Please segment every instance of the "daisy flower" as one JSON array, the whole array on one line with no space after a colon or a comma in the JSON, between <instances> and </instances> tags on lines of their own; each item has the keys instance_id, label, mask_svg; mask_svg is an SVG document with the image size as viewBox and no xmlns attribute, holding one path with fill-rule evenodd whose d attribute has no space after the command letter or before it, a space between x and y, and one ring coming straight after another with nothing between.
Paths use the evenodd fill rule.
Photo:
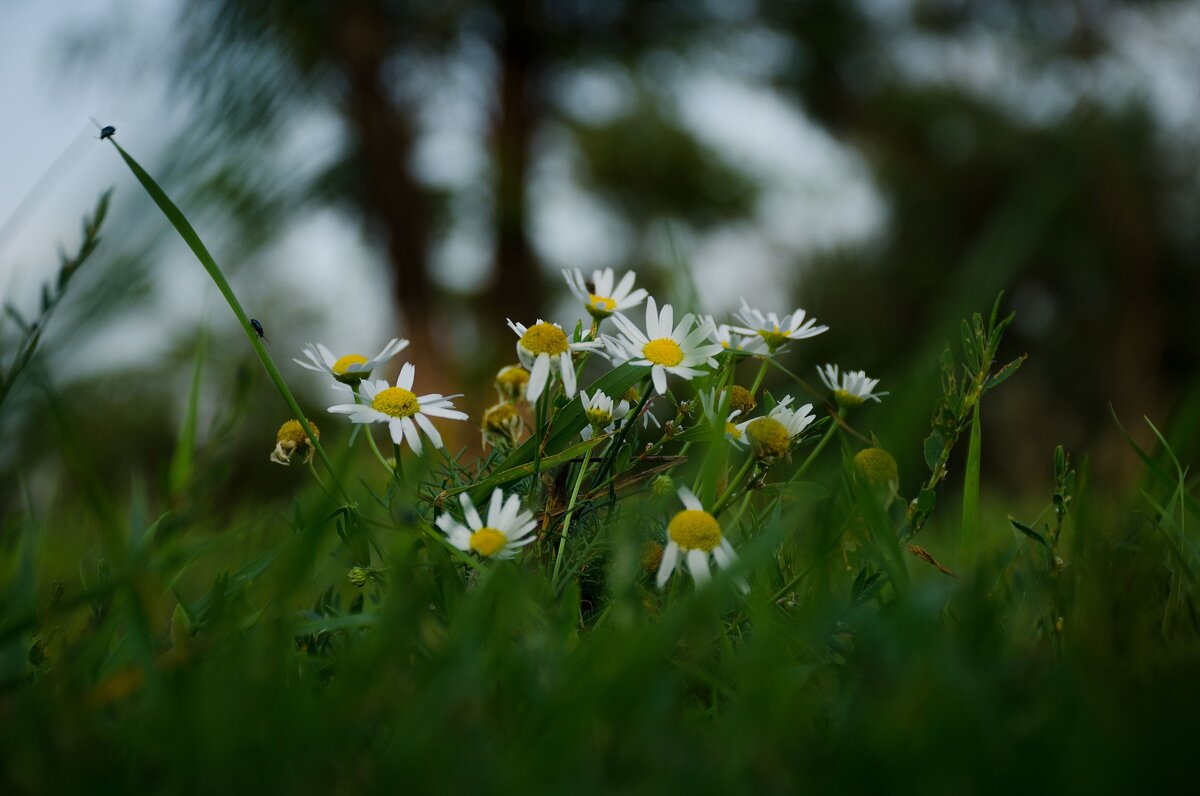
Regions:
<instances>
[{"instance_id":1,"label":"daisy flower","mask_svg":"<svg viewBox=\"0 0 1200 796\"><path fill-rule=\"evenodd\" d=\"M632 290L636 275L634 271L628 271L614 288L614 269L594 270L590 282L585 279L581 271L577 269L563 270L564 277L572 293L583 302L587 310L597 321L602 320L615 312L622 312L637 306L647 297L647 291L643 289Z\"/></svg>"},{"instance_id":2,"label":"daisy flower","mask_svg":"<svg viewBox=\"0 0 1200 796\"><path fill-rule=\"evenodd\" d=\"M868 378L865 371L846 371L839 374L839 366L831 364L817 367L821 381L833 392L836 403L843 408L855 408L870 400L880 402L881 397L889 394L885 392L873 392L880 380Z\"/></svg>"},{"instance_id":3,"label":"daisy flower","mask_svg":"<svg viewBox=\"0 0 1200 796\"><path fill-rule=\"evenodd\" d=\"M290 419L282 424L277 433L277 445L269 457L271 461L286 466L290 464L294 456L301 455L305 464L312 461L315 450L311 439L307 436L298 420ZM316 424L308 419L308 423L316 438L319 439L320 431Z\"/></svg>"},{"instance_id":4,"label":"daisy flower","mask_svg":"<svg viewBox=\"0 0 1200 796\"><path fill-rule=\"evenodd\" d=\"M615 358L641 366L650 366L654 388L660 395L666 392L666 374L670 373L689 380L704 373L696 367L700 365L716 366L714 356L722 350L718 344L701 344L710 333L707 321L700 323L693 329L696 318L688 312L673 329L673 307L665 303L660 313L653 298L648 298L646 312L646 333L642 332L632 321L620 314L613 316L621 337L605 337L606 346Z\"/></svg>"},{"instance_id":5,"label":"daisy flower","mask_svg":"<svg viewBox=\"0 0 1200 796\"><path fill-rule=\"evenodd\" d=\"M756 334L746 335L738 331L732 326L728 324L716 324L714 318L710 314L707 318L711 331L710 338L724 349L750 355L764 355L770 352L764 339Z\"/></svg>"},{"instance_id":6,"label":"daisy flower","mask_svg":"<svg viewBox=\"0 0 1200 796\"><path fill-rule=\"evenodd\" d=\"M358 390L364 403L341 404L328 407L328 412L348 415L351 421L357 423L387 422L392 441L399 446L404 440L415 453L420 454L423 447L417 427L438 448L444 447L440 434L431 422L430 417L467 420L466 413L453 409L452 399L461 395L444 396L440 394L431 394L418 397L412 390L415 368L411 363L405 363L393 387L385 380L363 381Z\"/></svg>"},{"instance_id":7,"label":"daisy flower","mask_svg":"<svg viewBox=\"0 0 1200 796\"><path fill-rule=\"evenodd\" d=\"M585 440L591 439L595 433L612 433L616 428L616 422L629 413L630 405L628 401L624 400L617 402L600 390L596 390L590 398L585 391L581 391L580 395L586 417L590 423L581 432L581 437Z\"/></svg>"},{"instance_id":8,"label":"daisy flower","mask_svg":"<svg viewBox=\"0 0 1200 796\"><path fill-rule=\"evenodd\" d=\"M793 440L798 436L811 424L816 420L816 416L812 413L813 403L808 403L795 408L791 406L794 399L792 396L785 396L771 411L767 416L780 422L788 432L789 439Z\"/></svg>"},{"instance_id":9,"label":"daisy flower","mask_svg":"<svg viewBox=\"0 0 1200 796\"><path fill-rule=\"evenodd\" d=\"M321 343L307 344L302 351L309 361L293 359L297 364L310 370L332 376L340 383L353 386L368 376L373 370L408 346L409 341L405 339L393 338L378 355L370 360L359 354L349 354L336 358L331 351Z\"/></svg>"},{"instance_id":10,"label":"daisy flower","mask_svg":"<svg viewBox=\"0 0 1200 796\"><path fill-rule=\"evenodd\" d=\"M571 352L597 349L601 347L600 342L591 341L571 342L559 325L540 320L530 328L510 320L507 325L520 337L515 348L523 366L530 371L525 393L526 401L535 402L545 389L550 378L552 370L556 371L562 381L567 397L574 397L576 382Z\"/></svg>"},{"instance_id":11,"label":"daisy flower","mask_svg":"<svg viewBox=\"0 0 1200 796\"><path fill-rule=\"evenodd\" d=\"M761 337L771 353L789 341L810 338L827 331L829 327L822 325L817 327L815 318L806 319L806 313L802 308L780 318L773 312L765 314L758 310L751 308L743 297L741 311L734 314L745 326L732 326L732 331L745 335Z\"/></svg>"},{"instance_id":12,"label":"daisy flower","mask_svg":"<svg viewBox=\"0 0 1200 796\"><path fill-rule=\"evenodd\" d=\"M505 501L502 488L496 488L492 493L487 512L486 525L468 495L464 492L460 497L465 523L460 523L448 514L440 514L434 522L454 547L465 552L474 552L484 558L509 559L515 556L520 548L534 541L536 537L530 534L537 524L531 512L520 510L520 497L513 493Z\"/></svg>"},{"instance_id":13,"label":"daisy flower","mask_svg":"<svg viewBox=\"0 0 1200 796\"><path fill-rule=\"evenodd\" d=\"M679 487L678 495L685 508L671 519L667 527L668 542L663 551L656 577L656 587L662 589L682 558L686 560L688 570L697 586L703 586L710 578L709 559L710 555L722 569L730 569L738 559L734 549L723 535L719 522L711 513L707 512L694 494L685 487ZM739 578L739 585L743 591L748 591L748 584Z\"/></svg>"}]
</instances>

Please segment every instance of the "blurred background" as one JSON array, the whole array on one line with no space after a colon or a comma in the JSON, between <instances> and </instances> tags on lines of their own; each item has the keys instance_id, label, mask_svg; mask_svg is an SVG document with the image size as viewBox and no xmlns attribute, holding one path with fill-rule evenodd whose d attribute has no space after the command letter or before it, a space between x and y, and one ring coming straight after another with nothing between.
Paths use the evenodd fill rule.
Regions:
<instances>
[{"instance_id":1,"label":"blurred background","mask_svg":"<svg viewBox=\"0 0 1200 796\"><path fill-rule=\"evenodd\" d=\"M198 341L207 339L198 446L218 495L288 494L298 474L266 461L285 413L211 282L91 123L108 124L182 207L225 269L250 314L262 321L286 376L318 419L330 399L320 379L290 362L306 341L371 356L394 334L413 340L403 356L418 364L418 391L461 392L474 419L491 400L491 375L515 356L505 320L574 322L580 313L558 273L563 267L633 269L656 296L724 317L744 298L767 311L805 307L832 331L793 347L784 364L816 383L814 366L827 360L880 377L892 396L857 416L899 458L905 495L925 477L920 445L938 392L937 358L965 313L988 309L999 290L1017 316L1003 358L1029 352L1026 367L984 404L985 487L997 494L1049 493L1052 446L1065 443L1105 488L1125 485L1135 469L1108 406L1144 440L1143 413L1166 431L1184 462L1196 457L1200 430L1200 3L1100 0L712 0L429 2L270 0L0 2L0 93L5 99L0 197L0 281L6 301L33 310L41 283L55 272L57 246L75 247L79 219L109 184L117 187L103 242L48 331L47 345L3 412L0 472L21 474L45 497L71 487L55 442L67 433L105 465L98 476L124 494L132 473L157 492L180 429ZM474 423L454 429L453 445L479 445ZM16 479L4 478L0 503L15 507ZM772 375L767 387L778 394L795 389Z\"/></svg>"}]
</instances>

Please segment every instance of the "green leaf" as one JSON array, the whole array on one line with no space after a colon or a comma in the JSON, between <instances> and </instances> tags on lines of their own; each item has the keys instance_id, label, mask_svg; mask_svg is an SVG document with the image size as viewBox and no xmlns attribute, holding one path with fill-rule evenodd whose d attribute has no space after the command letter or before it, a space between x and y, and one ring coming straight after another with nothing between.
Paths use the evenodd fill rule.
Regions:
<instances>
[{"instance_id":1,"label":"green leaf","mask_svg":"<svg viewBox=\"0 0 1200 796\"><path fill-rule=\"evenodd\" d=\"M924 455L926 463L931 471L935 469L940 461L945 449L945 441L943 435L935 429L931 431L930 435L924 440Z\"/></svg>"},{"instance_id":2,"label":"green leaf","mask_svg":"<svg viewBox=\"0 0 1200 796\"><path fill-rule=\"evenodd\" d=\"M984 388L985 391L989 391L1005 381L1013 375L1027 358L1028 354L1023 354L1005 365L988 380Z\"/></svg>"},{"instance_id":3,"label":"green leaf","mask_svg":"<svg viewBox=\"0 0 1200 796\"><path fill-rule=\"evenodd\" d=\"M1047 551L1052 548L1043 535L1038 532L1031 527L1009 516L1010 524L1017 530L1030 538L1046 547Z\"/></svg>"}]
</instances>

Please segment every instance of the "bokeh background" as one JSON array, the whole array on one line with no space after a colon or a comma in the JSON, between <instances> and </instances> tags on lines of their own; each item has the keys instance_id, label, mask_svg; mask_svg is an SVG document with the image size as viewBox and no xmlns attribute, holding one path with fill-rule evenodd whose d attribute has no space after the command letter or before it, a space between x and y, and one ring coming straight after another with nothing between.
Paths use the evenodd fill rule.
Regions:
<instances>
[{"instance_id":1,"label":"bokeh background","mask_svg":"<svg viewBox=\"0 0 1200 796\"><path fill-rule=\"evenodd\" d=\"M287 376L317 417L329 399L318 379L288 361L309 341L371 355L396 333L410 338L422 390L461 391L474 418L489 403L491 374L514 357L505 319L574 321L579 315L558 273L563 267L632 269L658 297L724 316L744 298L765 309L806 308L832 331L795 347L786 364L812 380L820 361L869 370L893 395L859 417L900 460L905 495L924 477L920 445L938 391L936 358L967 312L987 309L1000 289L1017 316L1004 355L1031 354L1020 374L992 396L984 416L985 488L998 495L1047 492L1053 444L1065 443L1101 486L1124 486L1136 468L1108 409L1134 428L1144 413L1165 430L1183 460L1195 459L1200 429L1200 3L1099 0L847 0L384 2L380 0L64 0L0 4L0 95L5 98L0 196L0 280L6 301L28 309L57 264L56 246L74 247L79 220L106 186L117 188L103 243L48 332L47 345L3 416L0 471L22 474L44 496L69 487L46 416L49 393L83 426L83 444L106 463L102 476L123 494L134 472L149 491L159 489L178 433L197 344L207 339L199 447L219 495L287 494L296 474L267 464L275 428L287 416L212 284L88 119L107 124L177 200L228 272L248 311L263 322ZM478 446L476 430L462 426L453 444ZM14 506L16 479L4 478L0 501Z\"/></svg>"}]
</instances>

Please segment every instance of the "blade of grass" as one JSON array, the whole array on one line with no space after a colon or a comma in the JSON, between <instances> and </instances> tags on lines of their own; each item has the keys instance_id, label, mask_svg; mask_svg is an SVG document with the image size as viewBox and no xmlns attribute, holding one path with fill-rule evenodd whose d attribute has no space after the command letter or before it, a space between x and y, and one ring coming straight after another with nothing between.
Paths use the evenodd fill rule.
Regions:
<instances>
[{"instance_id":1,"label":"blade of grass","mask_svg":"<svg viewBox=\"0 0 1200 796\"><path fill-rule=\"evenodd\" d=\"M192 377L187 403L178 441L170 465L168 479L169 493L173 499L178 498L190 482L192 473L198 417L198 405L207 345L207 332L202 329L197 340Z\"/></svg>"},{"instance_id":2,"label":"blade of grass","mask_svg":"<svg viewBox=\"0 0 1200 796\"><path fill-rule=\"evenodd\" d=\"M321 445L272 358L267 351L225 276L185 216L150 175L114 139L108 138L109 142L113 145L134 175L187 244L216 285L240 323L248 340L272 382L307 435L343 499L349 504L354 505L332 462Z\"/></svg>"}]
</instances>

